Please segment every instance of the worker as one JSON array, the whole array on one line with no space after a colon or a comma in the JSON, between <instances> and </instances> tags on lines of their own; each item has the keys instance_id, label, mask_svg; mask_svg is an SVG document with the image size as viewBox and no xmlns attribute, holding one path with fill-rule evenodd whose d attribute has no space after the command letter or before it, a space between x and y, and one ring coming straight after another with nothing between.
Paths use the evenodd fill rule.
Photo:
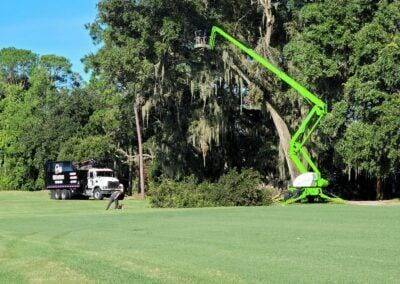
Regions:
<instances>
[{"instance_id":1,"label":"worker","mask_svg":"<svg viewBox=\"0 0 400 284\"><path fill-rule=\"evenodd\" d=\"M110 206L111 208L112 203L115 203L115 208L113 209L122 209L122 203L120 206L119 201L119 200L123 200L125 196L124 191L122 190L118 190L120 191L116 191L111 194L108 205L107 204L106 210L109 210Z\"/></svg>"}]
</instances>

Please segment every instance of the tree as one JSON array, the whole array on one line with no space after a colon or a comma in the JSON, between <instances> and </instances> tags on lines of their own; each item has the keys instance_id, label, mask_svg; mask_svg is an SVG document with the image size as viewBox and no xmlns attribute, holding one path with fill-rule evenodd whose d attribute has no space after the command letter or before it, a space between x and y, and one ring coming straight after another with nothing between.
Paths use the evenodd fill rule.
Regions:
<instances>
[{"instance_id":1,"label":"tree","mask_svg":"<svg viewBox=\"0 0 400 284\"><path fill-rule=\"evenodd\" d=\"M238 157L233 149L237 147L243 148L243 156L252 155L239 138L251 128L259 129L259 123L264 123L268 126L274 123L281 141L280 144L289 166L291 177L295 177L294 167L290 162L287 151L290 138L289 130L284 119L272 105L273 101L268 97L275 91L282 95L281 86L258 68L252 66L236 51L230 52L238 58L230 66L233 71L225 70L228 60L222 60L217 54L204 56L192 49L194 31L198 29L209 30L213 23L217 21L235 30L238 34L251 42L258 41L258 28L263 22L263 15L271 18L263 32L266 38L261 39L259 49L276 62L277 50L265 44L271 42L273 37L273 9L271 1L250 6L244 1L202 4L197 1L175 1L173 6L169 1L101 1L97 23L91 24L91 31L94 39L104 43L104 47L93 57L88 58L89 67L102 73L122 89L140 86L143 117L148 117L151 112L150 122L155 122L153 129L148 129L149 135L153 134L156 141L153 145L154 159L166 174L178 177L194 171L202 177L217 178L227 167L236 166L240 167L245 157ZM265 93L264 101L269 100L267 109L272 115L273 119L268 121L253 120L254 126L236 123L256 110L244 112L241 103L243 95L237 92L244 80L250 93ZM258 135L248 133L258 143L263 143L265 147L254 147L254 149L266 149L267 142ZM193 167L202 156L204 170ZM274 40L274 44L281 45L284 41ZM259 13L259 5L265 8L263 13ZM264 129L263 136L271 134ZM250 33L248 27L255 27ZM278 27L284 25L278 21ZM209 156L210 163L205 162ZM240 80L236 74L242 75Z\"/></svg>"},{"instance_id":2,"label":"tree","mask_svg":"<svg viewBox=\"0 0 400 284\"><path fill-rule=\"evenodd\" d=\"M85 125L85 103L80 103L78 109L74 109L74 103L80 91L59 89L46 69L37 63L33 63L33 59L39 56L28 51L20 51L11 49L16 52L8 53L8 57L0 66L1 70L7 70L16 78L24 77L24 84L19 84L15 79L1 83L3 94L0 101L0 150L1 154L0 173L0 188L5 189L12 189L17 190L24 189L31 190L42 189L44 184L43 175L43 168L46 160L56 160L61 145L68 139L76 134L81 128L81 123ZM25 59L21 60L21 54L25 54ZM53 68L58 68L55 63Z\"/></svg>"},{"instance_id":3,"label":"tree","mask_svg":"<svg viewBox=\"0 0 400 284\"><path fill-rule=\"evenodd\" d=\"M42 55L39 61L39 65L47 71L52 82L56 87L69 86L66 84L70 84L70 86L75 87L79 86L80 82L80 78L79 74L72 72L72 65L70 61L66 58L61 56L53 55Z\"/></svg>"},{"instance_id":4,"label":"tree","mask_svg":"<svg viewBox=\"0 0 400 284\"><path fill-rule=\"evenodd\" d=\"M327 137L323 143L325 151L333 155L339 163L339 169L343 164L350 171L363 172L367 175L376 179L376 195L380 200L383 196L382 189L382 180L396 174L393 165L397 163L396 153L398 146L386 142L393 137L395 142L398 136L391 127L389 132L383 121L395 128L400 128L399 121L393 117L393 111L388 105L398 108L399 81L397 76L400 57L398 30L397 24L400 18L400 6L398 2L365 0L363 1L348 1L344 3L329 1L306 5L299 13L299 31L285 49L286 54L294 66L308 66L298 71L301 79L309 85L312 90L321 95L332 105L332 113L328 117L323 128L323 135ZM324 157L330 161L333 157Z\"/></svg>"},{"instance_id":5,"label":"tree","mask_svg":"<svg viewBox=\"0 0 400 284\"><path fill-rule=\"evenodd\" d=\"M129 28L128 21L135 21L140 32L145 32L146 26L140 24L144 18L135 18L133 11L134 4L127 1L103 1L99 3L99 13L97 21L91 25L91 32L94 38L98 38L103 41L103 45L96 55L91 55L86 58L89 67L93 69L98 74L104 74L106 78L117 86L117 90L131 99L134 110L136 124L139 155L139 161L141 192L143 199L145 194L144 181L144 175L142 137L142 127L140 121L140 114L139 110L142 104L142 93L147 87L148 76L151 67L144 56L147 48L143 41L129 37L123 32L123 28ZM115 11L125 12L125 16ZM100 28L101 25L107 25L105 29Z\"/></svg>"},{"instance_id":6,"label":"tree","mask_svg":"<svg viewBox=\"0 0 400 284\"><path fill-rule=\"evenodd\" d=\"M31 72L34 68L37 63L38 56L32 52L28 50L19 49L13 48L5 48L0 50L0 75L3 81L12 84L22 84L26 89L28 82L28 78Z\"/></svg>"}]
</instances>

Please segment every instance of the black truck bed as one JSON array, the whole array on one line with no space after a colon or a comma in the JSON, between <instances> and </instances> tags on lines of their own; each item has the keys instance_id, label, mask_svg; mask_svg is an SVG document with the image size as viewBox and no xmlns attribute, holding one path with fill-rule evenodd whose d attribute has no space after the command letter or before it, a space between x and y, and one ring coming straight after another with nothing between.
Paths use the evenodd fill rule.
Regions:
<instances>
[{"instance_id":1,"label":"black truck bed","mask_svg":"<svg viewBox=\"0 0 400 284\"><path fill-rule=\"evenodd\" d=\"M48 161L45 166L45 185L46 189L52 190L57 189L77 189L81 187L82 183L82 173L80 173L72 162L68 161L62 161L58 162Z\"/></svg>"}]
</instances>

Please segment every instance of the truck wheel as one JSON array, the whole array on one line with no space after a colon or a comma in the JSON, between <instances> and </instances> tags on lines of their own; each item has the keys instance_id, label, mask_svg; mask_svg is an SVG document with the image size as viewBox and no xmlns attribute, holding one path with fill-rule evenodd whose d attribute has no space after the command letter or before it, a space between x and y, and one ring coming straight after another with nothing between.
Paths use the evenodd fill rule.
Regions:
<instances>
[{"instance_id":1,"label":"truck wheel","mask_svg":"<svg viewBox=\"0 0 400 284\"><path fill-rule=\"evenodd\" d=\"M61 199L61 191L59 190L54 190L54 199L58 200Z\"/></svg>"},{"instance_id":2,"label":"truck wheel","mask_svg":"<svg viewBox=\"0 0 400 284\"><path fill-rule=\"evenodd\" d=\"M64 190L61 191L61 199L64 200L70 199L70 197L71 195L69 190L64 189Z\"/></svg>"},{"instance_id":3,"label":"truck wheel","mask_svg":"<svg viewBox=\"0 0 400 284\"><path fill-rule=\"evenodd\" d=\"M103 200L103 195L100 190L101 189L95 189L93 195L93 197L97 200Z\"/></svg>"},{"instance_id":4,"label":"truck wheel","mask_svg":"<svg viewBox=\"0 0 400 284\"><path fill-rule=\"evenodd\" d=\"M55 198L55 190L50 190L50 199L54 200Z\"/></svg>"}]
</instances>

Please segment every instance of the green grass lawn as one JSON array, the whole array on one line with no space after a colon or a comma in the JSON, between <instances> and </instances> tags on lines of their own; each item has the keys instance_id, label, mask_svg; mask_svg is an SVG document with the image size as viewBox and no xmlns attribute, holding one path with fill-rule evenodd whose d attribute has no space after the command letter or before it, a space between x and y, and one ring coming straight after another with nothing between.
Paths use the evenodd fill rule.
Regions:
<instances>
[{"instance_id":1,"label":"green grass lawn","mask_svg":"<svg viewBox=\"0 0 400 284\"><path fill-rule=\"evenodd\" d=\"M46 193L0 192L0 283L35 283L46 282L73 283L100 282L198 283L335 282L383 283L400 281L400 206L301 205L243 208L170 209L151 209L145 202L129 200L124 202L126 210L105 212L106 201L50 201Z\"/></svg>"}]
</instances>

